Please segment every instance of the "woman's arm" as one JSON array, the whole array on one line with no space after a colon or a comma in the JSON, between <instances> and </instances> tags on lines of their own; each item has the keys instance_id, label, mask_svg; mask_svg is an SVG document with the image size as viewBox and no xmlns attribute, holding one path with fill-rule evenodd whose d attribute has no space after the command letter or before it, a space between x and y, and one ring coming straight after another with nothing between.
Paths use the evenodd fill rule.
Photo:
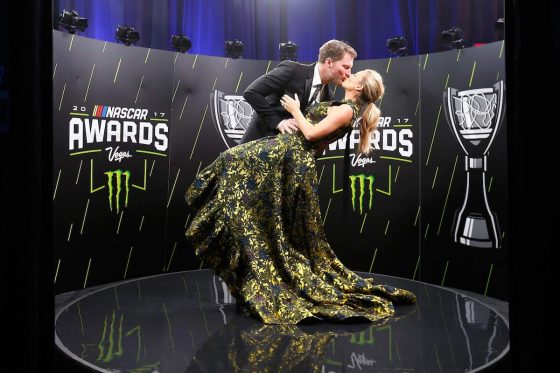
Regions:
<instances>
[{"instance_id":1,"label":"woman's arm","mask_svg":"<svg viewBox=\"0 0 560 373\"><path fill-rule=\"evenodd\" d=\"M299 109L300 105L297 94L294 99L286 95L281 98L281 102L285 109L292 114L300 130L308 141L316 141L324 137L347 124L352 120L353 112L352 108L348 105L344 104L339 106L333 106L329 108L329 111L327 116L317 124L313 125L306 119Z\"/></svg>"}]
</instances>

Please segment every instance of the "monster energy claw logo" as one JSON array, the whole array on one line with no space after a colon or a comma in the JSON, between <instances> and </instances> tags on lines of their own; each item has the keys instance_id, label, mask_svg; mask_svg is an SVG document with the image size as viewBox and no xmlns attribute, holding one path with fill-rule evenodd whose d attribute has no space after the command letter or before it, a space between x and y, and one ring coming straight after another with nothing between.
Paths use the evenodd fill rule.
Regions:
<instances>
[{"instance_id":1,"label":"monster energy claw logo","mask_svg":"<svg viewBox=\"0 0 560 373\"><path fill-rule=\"evenodd\" d=\"M126 189L124 205L126 208L128 203L129 187L129 182L131 174L128 170L123 172L120 168L119 170L104 172L108 176L109 200L110 210L113 211L113 175L115 175L116 183L115 201L117 213L119 213L120 203L120 196L122 188L122 176L125 175L125 191Z\"/></svg>"},{"instance_id":2,"label":"monster energy claw logo","mask_svg":"<svg viewBox=\"0 0 560 373\"><path fill-rule=\"evenodd\" d=\"M369 182L369 204L368 206L371 211L373 199L373 189L374 177L373 175L367 176L362 174L358 175L353 175L349 176L351 184L352 198L352 206L354 211L357 211L355 206L356 202L356 180L359 180L359 186L360 192L359 197L359 201L360 215L363 211L363 206L365 191L365 180L367 179Z\"/></svg>"}]
</instances>

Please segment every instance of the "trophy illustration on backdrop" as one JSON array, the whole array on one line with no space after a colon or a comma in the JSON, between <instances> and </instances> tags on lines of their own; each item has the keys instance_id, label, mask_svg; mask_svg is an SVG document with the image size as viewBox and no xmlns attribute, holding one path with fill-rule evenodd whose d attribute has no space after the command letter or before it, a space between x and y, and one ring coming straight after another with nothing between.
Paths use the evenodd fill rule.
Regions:
<instances>
[{"instance_id":1,"label":"trophy illustration on backdrop","mask_svg":"<svg viewBox=\"0 0 560 373\"><path fill-rule=\"evenodd\" d=\"M239 144L244 134L249 121L252 117L254 110L245 100L241 95L227 95L220 91L216 90L210 94L211 112L212 118L217 130L227 147L230 148Z\"/></svg>"},{"instance_id":2,"label":"trophy illustration on backdrop","mask_svg":"<svg viewBox=\"0 0 560 373\"><path fill-rule=\"evenodd\" d=\"M456 210L452 233L454 241L467 246L483 248L501 248L501 235L497 216L490 208L487 197L485 173L487 169L487 154L500 127L504 113L504 84L501 80L490 88L486 88L462 91L449 87L443 94L445 113L451 129L465 153L466 189L464 201L461 207Z\"/></svg>"}]
</instances>

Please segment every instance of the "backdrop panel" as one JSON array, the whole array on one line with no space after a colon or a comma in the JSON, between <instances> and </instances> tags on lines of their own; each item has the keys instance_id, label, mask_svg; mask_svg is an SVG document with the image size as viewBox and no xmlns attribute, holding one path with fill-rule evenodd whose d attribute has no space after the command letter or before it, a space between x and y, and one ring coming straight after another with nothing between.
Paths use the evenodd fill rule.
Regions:
<instances>
[{"instance_id":1,"label":"backdrop panel","mask_svg":"<svg viewBox=\"0 0 560 373\"><path fill-rule=\"evenodd\" d=\"M274 66L271 61L245 60L237 60L199 55L175 54L172 136L170 150L170 177L171 193L169 201L168 235L172 258L167 266L173 270L201 268L202 263L197 259L191 246L187 243L184 234L191 217L187 215L185 199L185 193L197 172L212 162L220 152L238 144L242 133L240 129L250 117L252 110L243 99L241 95L248 84Z\"/></svg>"},{"instance_id":2,"label":"backdrop panel","mask_svg":"<svg viewBox=\"0 0 560 373\"><path fill-rule=\"evenodd\" d=\"M372 139L373 154L359 156L355 154L359 139L359 132L357 128L352 132L350 140L348 176L344 175L344 151L347 139L343 139L330 146L323 157L319 158L318 165L323 174L320 190L327 234L341 260L354 270L383 272L412 279L418 256L418 226L416 222L417 204L419 197L419 179L417 161L418 135L419 95L418 57L408 57L395 59L356 61L354 71L373 69L382 75L386 87L385 96L377 104L381 110L380 124ZM338 89L337 96L342 97L343 91Z\"/></svg>"},{"instance_id":3,"label":"backdrop panel","mask_svg":"<svg viewBox=\"0 0 560 373\"><path fill-rule=\"evenodd\" d=\"M421 168L421 279L428 282L467 289L503 298L507 292L507 218L508 214L507 195L507 167L504 77L505 71L503 43L499 42L486 46L421 56L421 123L422 127ZM490 237L487 241L472 239L467 242L463 237L470 234L474 236L486 227ZM482 165L469 164L468 157ZM444 96L448 91L450 97L447 101Z\"/></svg>"},{"instance_id":4,"label":"backdrop panel","mask_svg":"<svg viewBox=\"0 0 560 373\"><path fill-rule=\"evenodd\" d=\"M164 266L162 251L165 243L166 199L167 193L170 104L172 92L173 54L166 52L140 48L135 48L79 37L54 31L54 149L53 160L55 280L57 291L80 288L107 282L159 272Z\"/></svg>"}]
</instances>

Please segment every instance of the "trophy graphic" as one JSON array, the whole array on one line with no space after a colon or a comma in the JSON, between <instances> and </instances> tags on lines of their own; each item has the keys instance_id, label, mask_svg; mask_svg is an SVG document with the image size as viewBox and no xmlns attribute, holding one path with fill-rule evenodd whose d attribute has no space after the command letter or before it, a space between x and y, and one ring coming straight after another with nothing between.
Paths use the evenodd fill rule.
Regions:
<instances>
[{"instance_id":1,"label":"trophy graphic","mask_svg":"<svg viewBox=\"0 0 560 373\"><path fill-rule=\"evenodd\" d=\"M212 119L225 144L229 148L239 144L245 132L247 124L249 123L254 111L250 105L244 100L243 96L235 95L226 95L222 92L216 90L210 94Z\"/></svg>"},{"instance_id":2,"label":"trophy graphic","mask_svg":"<svg viewBox=\"0 0 560 373\"><path fill-rule=\"evenodd\" d=\"M490 210L486 190L485 174L487 167L487 154L501 124L504 113L504 86L502 80L490 88L461 91L451 88L444 91L444 104L446 117L451 129L465 153L466 189L464 201L461 207L456 210L452 233L454 241L467 246L483 248L501 248L501 235L496 214Z\"/></svg>"}]
</instances>

